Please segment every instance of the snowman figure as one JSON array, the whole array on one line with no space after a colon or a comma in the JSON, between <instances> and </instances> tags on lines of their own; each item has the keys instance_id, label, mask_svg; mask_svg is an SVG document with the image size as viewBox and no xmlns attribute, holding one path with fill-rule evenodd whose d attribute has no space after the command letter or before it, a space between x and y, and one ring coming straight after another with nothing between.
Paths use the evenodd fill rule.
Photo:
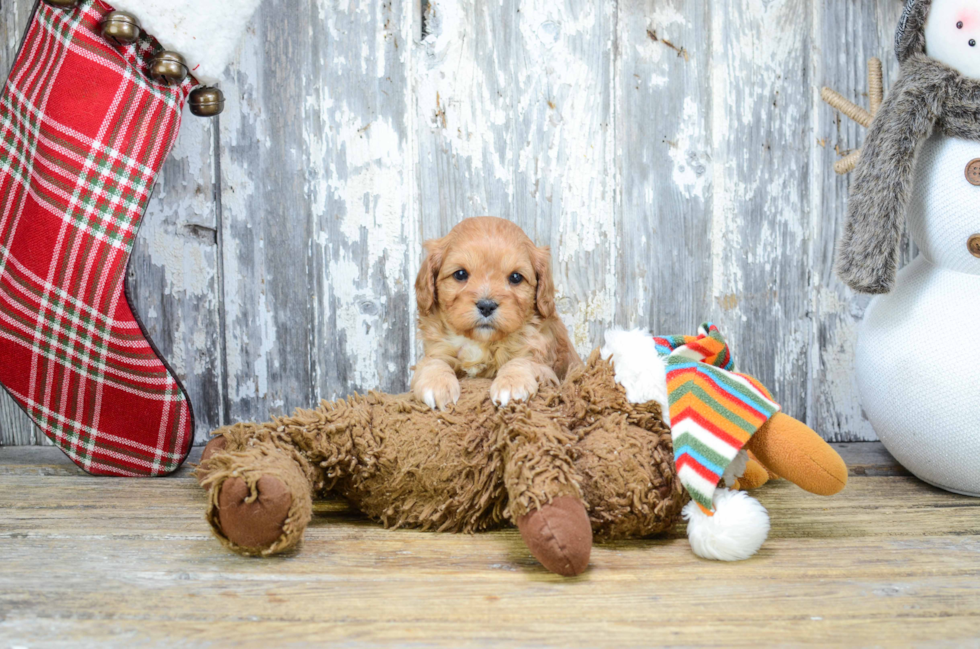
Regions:
<instances>
[{"instance_id":1,"label":"snowman figure","mask_svg":"<svg viewBox=\"0 0 980 649\"><path fill-rule=\"evenodd\" d=\"M980 4L975 0L909 0L895 39L902 74L874 116L857 167L850 194L845 231L838 248L837 273L856 291L877 294L870 304L857 334L856 373L862 405L880 440L897 460L922 480L950 491L980 497L980 356L969 342L980 328ZM896 274L898 246L904 221L920 254Z\"/></svg>"}]
</instances>

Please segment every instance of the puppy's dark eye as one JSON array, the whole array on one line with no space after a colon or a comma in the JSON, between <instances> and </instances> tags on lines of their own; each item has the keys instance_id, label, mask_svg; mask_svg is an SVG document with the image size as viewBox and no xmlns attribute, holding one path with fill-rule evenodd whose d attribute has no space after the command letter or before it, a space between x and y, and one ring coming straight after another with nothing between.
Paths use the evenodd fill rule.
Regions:
<instances>
[{"instance_id":1,"label":"puppy's dark eye","mask_svg":"<svg viewBox=\"0 0 980 649\"><path fill-rule=\"evenodd\" d=\"M962 21L958 21L956 24L957 29L962 29L963 27L963 23Z\"/></svg>"},{"instance_id":2,"label":"puppy's dark eye","mask_svg":"<svg viewBox=\"0 0 980 649\"><path fill-rule=\"evenodd\" d=\"M524 277L520 273L514 272L508 277L508 281L513 285L519 285L524 281Z\"/></svg>"},{"instance_id":3,"label":"puppy's dark eye","mask_svg":"<svg viewBox=\"0 0 980 649\"><path fill-rule=\"evenodd\" d=\"M467 270L461 269L453 273L453 277L458 281L462 282L467 280L469 276Z\"/></svg>"},{"instance_id":4,"label":"puppy's dark eye","mask_svg":"<svg viewBox=\"0 0 980 649\"><path fill-rule=\"evenodd\" d=\"M972 47L976 46L976 42L974 39L970 39L968 43L970 47Z\"/></svg>"}]
</instances>

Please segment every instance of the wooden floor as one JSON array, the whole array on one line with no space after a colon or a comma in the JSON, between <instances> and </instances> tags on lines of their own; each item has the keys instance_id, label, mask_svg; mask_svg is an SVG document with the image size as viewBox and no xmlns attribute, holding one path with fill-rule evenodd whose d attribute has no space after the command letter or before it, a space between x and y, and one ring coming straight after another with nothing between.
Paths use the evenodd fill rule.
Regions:
<instances>
[{"instance_id":1,"label":"wooden floor","mask_svg":"<svg viewBox=\"0 0 980 649\"><path fill-rule=\"evenodd\" d=\"M941 492L903 473L877 444L838 445L851 467L851 482L843 494L827 499L811 496L784 482L765 487L756 493L772 514L772 535L760 553L749 561L730 564L699 561L690 551L680 525L669 538L598 546L586 575L570 581L547 573L532 559L513 529L468 537L384 530L348 511L343 503L320 504L301 550L287 557L248 560L225 551L211 536L203 518L205 496L185 470L173 478L152 481L84 477L54 449L0 449L0 646L93 645L148 646L286 646L329 643L347 647L399 645L448 647L518 645L541 647L692 645L980 646L980 500Z\"/></svg>"}]
</instances>

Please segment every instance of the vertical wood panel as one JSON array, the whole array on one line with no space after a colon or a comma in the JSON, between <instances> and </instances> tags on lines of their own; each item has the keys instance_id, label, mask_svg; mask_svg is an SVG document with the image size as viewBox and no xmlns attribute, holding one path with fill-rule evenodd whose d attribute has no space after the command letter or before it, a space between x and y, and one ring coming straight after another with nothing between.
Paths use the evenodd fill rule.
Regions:
<instances>
[{"instance_id":1,"label":"vertical wood panel","mask_svg":"<svg viewBox=\"0 0 980 649\"><path fill-rule=\"evenodd\" d=\"M513 84L513 31L516 9L512 0L429 0L426 11L426 35L417 58L416 83L419 138L419 175L422 233L425 239L441 236L462 219L473 216L492 215L514 219L515 164L514 113L517 91Z\"/></svg>"},{"instance_id":2,"label":"vertical wood panel","mask_svg":"<svg viewBox=\"0 0 980 649\"><path fill-rule=\"evenodd\" d=\"M425 48L418 65L418 93L421 206L424 237L440 236L465 217L488 214L518 222L539 245L552 245L559 307L580 352L589 351L601 331L612 322L616 298L616 252L617 242L611 94L612 48L615 7L612 2L584 2L436 0L428 4Z\"/></svg>"},{"instance_id":3,"label":"vertical wood panel","mask_svg":"<svg viewBox=\"0 0 980 649\"><path fill-rule=\"evenodd\" d=\"M602 332L613 324L621 279L617 273L620 222L616 207L617 180L612 100L616 4L611 0L524 0L511 7L514 49L509 62L513 76L514 104L512 108L515 188L512 218L540 245L551 245L558 297L557 305L578 351L586 355L599 341Z\"/></svg>"},{"instance_id":4,"label":"vertical wood panel","mask_svg":"<svg viewBox=\"0 0 980 649\"><path fill-rule=\"evenodd\" d=\"M356 391L379 389L396 392L406 391L415 353L413 272L417 269L419 245L417 170L414 124L412 61L418 12L412 0L354 3L318 0L313 28L313 48L303 73L308 79L302 99L305 152L305 199L310 205L313 227L310 291L315 291L313 320L317 343L313 353L317 396L332 399Z\"/></svg>"},{"instance_id":5,"label":"vertical wood panel","mask_svg":"<svg viewBox=\"0 0 980 649\"><path fill-rule=\"evenodd\" d=\"M0 5L0 79L5 83L10 69L14 63L24 32L33 9L35 0L1 0ZM4 390L0 389L0 446L17 445L51 444L13 399Z\"/></svg>"},{"instance_id":6,"label":"vertical wood panel","mask_svg":"<svg viewBox=\"0 0 980 649\"><path fill-rule=\"evenodd\" d=\"M312 209L307 199L304 112L314 40L308 37L322 20L309 2L267 0L261 4L238 60L225 75L226 108L220 119L223 286L226 335L228 413L231 420L263 418L314 402L315 311L311 284Z\"/></svg>"},{"instance_id":7,"label":"vertical wood panel","mask_svg":"<svg viewBox=\"0 0 980 649\"><path fill-rule=\"evenodd\" d=\"M833 269L836 241L843 229L850 176L837 176L831 167L842 152L861 147L867 131L820 101L819 86L829 86L860 105L867 107L867 59L875 55L884 62L886 86L897 77L897 62L893 48L893 28L898 22L904 3L894 0L855 3L851 0L826 0L815 7L814 37L817 55L813 57L815 83L813 89L815 144L813 148L810 184L812 188L810 234L813 255L810 285L814 326L810 351L808 423L828 439L846 441L877 438L861 409L853 367L856 329L870 298L853 293L835 276Z\"/></svg>"},{"instance_id":8,"label":"vertical wood panel","mask_svg":"<svg viewBox=\"0 0 980 649\"><path fill-rule=\"evenodd\" d=\"M658 333L691 333L703 320L713 317L711 237L712 233L711 28L709 3L698 0L619 0L617 81L617 162L621 170L623 229L620 243L622 254L618 275L620 286L616 320L619 325L647 327Z\"/></svg>"},{"instance_id":9,"label":"vertical wood panel","mask_svg":"<svg viewBox=\"0 0 980 649\"><path fill-rule=\"evenodd\" d=\"M806 416L808 348L810 337L808 279L810 251L807 235L810 216L808 196L809 156L813 141L810 120L813 81L810 68L811 0L720 0L712 4L712 51L713 225L712 238L713 292L718 322L734 347L735 361L742 370L758 377L777 397L787 414L801 418Z\"/></svg>"},{"instance_id":10,"label":"vertical wood panel","mask_svg":"<svg viewBox=\"0 0 980 649\"><path fill-rule=\"evenodd\" d=\"M214 195L214 122L192 116L187 110L174 150L161 171L141 227L128 270L128 279L135 309L154 344L173 370L189 394L195 417L196 441L205 442L209 432L222 423L222 377L221 334L218 299L217 222Z\"/></svg>"}]
</instances>

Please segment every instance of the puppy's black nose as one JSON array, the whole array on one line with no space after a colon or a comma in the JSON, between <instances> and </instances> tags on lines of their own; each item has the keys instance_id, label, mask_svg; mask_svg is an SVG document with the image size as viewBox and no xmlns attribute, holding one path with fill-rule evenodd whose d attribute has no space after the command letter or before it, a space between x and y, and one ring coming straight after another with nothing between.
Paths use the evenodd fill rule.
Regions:
<instances>
[{"instance_id":1,"label":"puppy's black nose","mask_svg":"<svg viewBox=\"0 0 980 649\"><path fill-rule=\"evenodd\" d=\"M477 301L476 306L483 317L489 317L498 307L498 303L492 300L486 299Z\"/></svg>"}]
</instances>

